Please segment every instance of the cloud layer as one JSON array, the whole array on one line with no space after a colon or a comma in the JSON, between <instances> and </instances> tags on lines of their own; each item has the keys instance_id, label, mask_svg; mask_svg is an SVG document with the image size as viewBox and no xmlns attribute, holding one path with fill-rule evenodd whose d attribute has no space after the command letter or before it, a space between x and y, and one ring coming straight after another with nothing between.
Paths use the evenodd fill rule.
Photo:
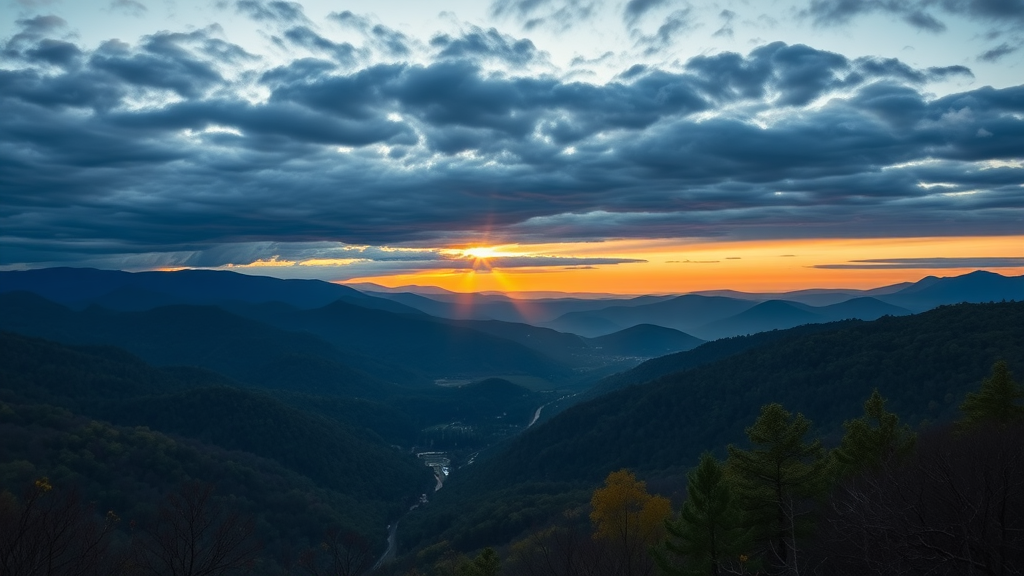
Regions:
<instances>
[{"instance_id":1,"label":"cloud layer","mask_svg":"<svg viewBox=\"0 0 1024 576\"><path fill-rule=\"evenodd\" d=\"M224 39L219 27L148 35L132 45L115 39L91 48L68 39L66 22L50 15L20 20L20 32L5 40L0 75L0 244L0 265L113 258L162 259L169 265L245 264L287 254L289 246L319 246L309 258L354 258L329 254L346 246L434 246L478 242L547 242L625 238L780 238L1019 234L1024 228L1024 87L979 88L938 98L928 95L929 82L972 77L966 66L917 69L897 59L854 58L804 45L772 42L744 51L703 55L668 67L632 66L607 83L589 83L546 69L546 56L528 39L472 25L421 43L366 17L344 11L316 24L294 2L241 0L230 6L245 17L274 25L273 41L292 56L277 66ZM896 11L921 28L940 31L939 14L1020 21L1014 2L849 3L813 0L805 14L821 25L840 24L866 11ZM640 48L656 50L689 25L685 4L631 0L622 14ZM522 20L526 29L587 19L592 2L516 0L493 5L495 16ZM581 260L525 263L509 260L501 265L588 266L615 262ZM264 247L258 255L217 255L220 246ZM736 15L726 9L718 15L721 34L728 35ZM331 35L339 27L363 35L358 45ZM665 13L653 36L640 22ZM1016 49L1009 45L988 56L995 61Z\"/></svg>"}]
</instances>

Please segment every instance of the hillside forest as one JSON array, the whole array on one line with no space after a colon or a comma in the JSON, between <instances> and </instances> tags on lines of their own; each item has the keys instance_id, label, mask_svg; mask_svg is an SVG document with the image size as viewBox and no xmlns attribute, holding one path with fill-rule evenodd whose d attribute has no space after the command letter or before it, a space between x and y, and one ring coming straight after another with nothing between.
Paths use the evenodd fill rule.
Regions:
<instances>
[{"instance_id":1,"label":"hillside forest","mask_svg":"<svg viewBox=\"0 0 1024 576\"><path fill-rule=\"evenodd\" d=\"M854 293L786 305L708 301L702 317L685 318L692 301L658 297L598 302L554 299L537 303L528 324L496 295L455 311L444 298L366 293L327 283L240 278L230 273L114 273L57 269L26 275L0 274L0 575L386 575L448 576L816 574L1018 574L1024 571L1024 309L1022 279L976 274L873 292L885 306L857 301L842 310L880 313L832 317L821 310L865 297ZM549 327L586 318L614 319L618 332L582 335ZM688 322L705 327L699 338L678 329Z\"/></svg>"}]
</instances>

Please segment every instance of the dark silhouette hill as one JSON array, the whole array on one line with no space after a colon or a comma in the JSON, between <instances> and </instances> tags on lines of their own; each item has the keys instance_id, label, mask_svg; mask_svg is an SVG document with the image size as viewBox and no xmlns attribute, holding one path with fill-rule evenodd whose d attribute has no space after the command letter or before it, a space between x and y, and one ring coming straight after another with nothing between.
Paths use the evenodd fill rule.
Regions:
<instances>
[{"instance_id":1,"label":"dark silhouette hill","mask_svg":"<svg viewBox=\"0 0 1024 576\"><path fill-rule=\"evenodd\" d=\"M891 409L910 421L950 418L964 393L977 384L997 359L1006 359L1015 368L1024 368L1024 303L947 306L916 316L887 317L834 330L782 338L694 369L669 374L650 383L621 390L574 407L521 437L494 464L520 466L521 478L529 470L546 479L598 479L610 470L625 467L652 469L672 466L692 455L686 445L721 446L742 438L743 427L754 419L763 403L781 402L790 410L804 413L826 429L834 430L845 419L856 415L860 404L875 387L890 400ZM672 436L691 439L684 444L670 441ZM529 456L530 463L518 461L513 455ZM928 412L920 413L917 407L931 404Z\"/></svg>"},{"instance_id":2,"label":"dark silhouette hill","mask_svg":"<svg viewBox=\"0 0 1024 576\"><path fill-rule=\"evenodd\" d=\"M555 360L569 366L582 367L608 362L586 339L575 334L559 332L554 330L523 323L492 320L443 320L448 324L474 330L511 341L546 355Z\"/></svg>"},{"instance_id":3,"label":"dark silhouette hill","mask_svg":"<svg viewBox=\"0 0 1024 576\"><path fill-rule=\"evenodd\" d=\"M527 324L487 320L449 320L448 323L469 328L516 342L544 354L566 365L582 368L606 368L612 365L630 364L637 357L652 357L693 348L704 341L675 330L651 325L638 326L597 338L585 338L573 333L565 333L550 329Z\"/></svg>"},{"instance_id":4,"label":"dark silhouette hill","mask_svg":"<svg viewBox=\"0 0 1024 576\"><path fill-rule=\"evenodd\" d=\"M976 303L983 302L996 302L1005 300L1024 301L1024 276L1008 277L985 271L976 271L957 277L927 277L916 283L895 293L879 297L883 301L912 310L916 312L929 309L939 305L964 302Z\"/></svg>"},{"instance_id":5,"label":"dark silhouette hill","mask_svg":"<svg viewBox=\"0 0 1024 576\"><path fill-rule=\"evenodd\" d=\"M675 329L693 335L693 329L717 320L735 315L754 306L756 302L731 298L711 296L685 295L653 303L630 306L612 306L592 311L568 313L546 324L549 327L571 332L574 327L583 336L596 337L640 324L652 324ZM603 327L614 327L611 331Z\"/></svg>"},{"instance_id":6,"label":"dark silhouette hill","mask_svg":"<svg viewBox=\"0 0 1024 576\"><path fill-rule=\"evenodd\" d=\"M75 344L108 344L122 347L158 365L183 364L201 366L262 387L302 389L318 393L343 393L332 388L343 382L352 396L373 396L376 390L388 392L385 380L408 386L432 385L430 378L523 374L559 380L572 374L569 368L528 347L464 327L452 326L420 314L394 314L337 301L321 309L301 310L279 303L230 305L231 313L219 307L176 305L138 312L120 312L94 307L78 312L23 292L0 294L0 328Z\"/></svg>"},{"instance_id":7,"label":"dark silhouette hill","mask_svg":"<svg viewBox=\"0 0 1024 576\"><path fill-rule=\"evenodd\" d=\"M36 474L49 476L54 484L74 483L86 490L86 496L127 514L133 501L144 506L157 494L174 488L175 484L189 477L222 484L225 491L270 518L281 515L280 495L293 490L343 507L328 520L379 537L383 523L402 509L401 503L429 482L429 476L417 460L390 446L370 431L292 407L263 393L231 386L233 382L215 373L193 369L160 369L122 350L106 347L71 347L44 340L3 332L0 336L0 473L5 482L21 474L3 467L10 462L29 463ZM301 525L291 520L279 529L285 534ZM78 441L89 447L61 452L60 445L74 446ZM48 449L40 450L39 442L48 443Z\"/></svg>"},{"instance_id":8,"label":"dark silhouette hill","mask_svg":"<svg viewBox=\"0 0 1024 576\"><path fill-rule=\"evenodd\" d=\"M595 310L615 305L628 307L653 303L672 297L656 296L589 298L560 297L527 299L499 294L469 293L459 293L440 291L429 293L395 292L379 292L367 289L368 294L407 305L434 316L451 319L472 320L493 320L540 325L571 312Z\"/></svg>"},{"instance_id":9,"label":"dark silhouette hill","mask_svg":"<svg viewBox=\"0 0 1024 576\"><path fill-rule=\"evenodd\" d=\"M257 305L232 308L247 317L282 329L313 334L340 348L395 364L409 366L433 378L488 376L507 374L524 374L556 379L568 377L572 371L548 356L514 342L462 326L439 322L429 316L393 313L361 307L342 301L337 301L324 307L312 310L300 310L278 305Z\"/></svg>"},{"instance_id":10,"label":"dark silhouette hill","mask_svg":"<svg viewBox=\"0 0 1024 576\"><path fill-rule=\"evenodd\" d=\"M669 374L686 370L721 360L743 351L764 345L777 339L801 336L836 330L852 325L853 321L822 324L809 324L785 330L774 330L747 335L720 339L704 343L693 349L650 359L629 370L608 376L600 380L582 394L577 402L592 399L609 392L630 386L645 383Z\"/></svg>"},{"instance_id":11,"label":"dark silhouette hill","mask_svg":"<svg viewBox=\"0 0 1024 576\"><path fill-rule=\"evenodd\" d=\"M817 307L783 300L770 300L759 304L739 314L701 326L697 331L709 339L714 339L741 334L752 334L771 330L792 328L804 324L828 322L850 319L874 320L885 315L906 315L911 313L909 310L883 302L873 297L859 297L826 306Z\"/></svg>"},{"instance_id":12,"label":"dark silhouette hill","mask_svg":"<svg viewBox=\"0 0 1024 576\"><path fill-rule=\"evenodd\" d=\"M874 320L886 315L895 316L912 314L910 310L887 303L876 297L860 297L816 309L817 313L821 314L831 321L851 319Z\"/></svg>"},{"instance_id":13,"label":"dark silhouette hill","mask_svg":"<svg viewBox=\"0 0 1024 576\"><path fill-rule=\"evenodd\" d=\"M153 364L199 366L219 372L252 386L294 389L317 393L377 397L391 393L397 381L405 385L430 385L423 378L404 370L387 366L371 359L344 352L312 334L289 332L232 314L214 306L172 306L139 312L117 312L94 307L78 312L26 292L0 294L0 329L36 336L72 344L107 345L122 347Z\"/></svg>"},{"instance_id":14,"label":"dark silhouette hill","mask_svg":"<svg viewBox=\"0 0 1024 576\"><path fill-rule=\"evenodd\" d=\"M728 291L710 291L711 296L692 294L658 302L628 307L618 306L568 313L544 325L554 329L594 337L642 323L652 324L676 329L706 340L787 328L813 322L828 322L851 318L871 320L887 315L901 315L928 310L940 305L964 302L989 302L1007 300L1024 300L1024 276L1008 277L989 272L979 271L961 276L947 278L927 277L912 284L901 284L863 291L806 290L776 295L747 294Z\"/></svg>"},{"instance_id":15,"label":"dark silhouette hill","mask_svg":"<svg viewBox=\"0 0 1024 576\"><path fill-rule=\"evenodd\" d=\"M700 327L696 330L710 339L721 338L741 334L749 334L776 329L784 329L806 324L825 321L825 316L815 312L813 307L793 302L778 300L770 300L758 304L736 315L714 321Z\"/></svg>"},{"instance_id":16,"label":"dark silhouette hill","mask_svg":"<svg viewBox=\"0 0 1024 576\"><path fill-rule=\"evenodd\" d=\"M704 343L705 341L680 331L650 324L640 324L615 333L591 339L591 343L606 353L616 355L638 357L654 357L692 349Z\"/></svg>"},{"instance_id":17,"label":"dark silhouette hill","mask_svg":"<svg viewBox=\"0 0 1024 576\"><path fill-rule=\"evenodd\" d=\"M174 304L209 305L235 301L248 303L281 302L301 309L318 308L340 299L366 307L405 313L420 313L415 309L388 300L367 295L349 287L317 280L285 280L264 276L254 276L225 271L197 270L182 270L170 272L129 272L80 268L50 268L37 270L0 272L0 293L22 291L38 294L52 301L80 309L96 304L112 310L136 311Z\"/></svg>"}]
</instances>

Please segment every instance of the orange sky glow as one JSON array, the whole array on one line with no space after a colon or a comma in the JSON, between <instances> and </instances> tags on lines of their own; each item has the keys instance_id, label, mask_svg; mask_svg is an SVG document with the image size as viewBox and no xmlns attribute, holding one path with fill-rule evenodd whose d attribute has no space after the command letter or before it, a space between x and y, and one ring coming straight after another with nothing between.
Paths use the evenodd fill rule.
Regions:
<instances>
[{"instance_id":1,"label":"orange sky glow","mask_svg":"<svg viewBox=\"0 0 1024 576\"><path fill-rule=\"evenodd\" d=\"M907 281L915 281L928 275L954 276L973 271L978 267L948 268L824 269L815 266L845 264L858 260L925 258L1018 258L1024 256L1024 236L994 237L895 238L875 239L822 239L734 242L696 242L682 245L678 240L636 240L520 246L474 246L473 256L482 256L473 270L431 270L408 274L354 278L345 282L371 282L390 287L409 285L435 286L458 292L491 291L547 291L637 294L680 293L704 290L727 289L754 292L779 292L811 288L872 288ZM492 268L488 265L487 257L524 254L554 256L636 258L648 262L585 267ZM990 269L1004 275L1024 275L1024 267L1004 268Z\"/></svg>"}]
</instances>

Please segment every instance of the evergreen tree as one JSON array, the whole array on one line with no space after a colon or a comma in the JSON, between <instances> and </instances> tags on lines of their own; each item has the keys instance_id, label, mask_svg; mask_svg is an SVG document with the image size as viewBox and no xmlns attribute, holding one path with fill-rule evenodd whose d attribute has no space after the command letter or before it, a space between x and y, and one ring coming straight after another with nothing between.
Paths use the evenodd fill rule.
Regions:
<instances>
[{"instance_id":1,"label":"evergreen tree","mask_svg":"<svg viewBox=\"0 0 1024 576\"><path fill-rule=\"evenodd\" d=\"M734 480L741 509L750 525L755 544L759 544L763 565L771 573L798 574L798 537L810 529L810 500L821 495L827 487L829 464L819 440L809 443L803 441L812 424L800 413L794 417L780 405L773 403L763 407L759 418L746 431L752 446L752 450L742 450L730 444L726 471Z\"/></svg>"},{"instance_id":2,"label":"evergreen tree","mask_svg":"<svg viewBox=\"0 0 1024 576\"><path fill-rule=\"evenodd\" d=\"M895 454L904 454L913 447L915 436L907 425L900 425L898 416L884 409L886 401L876 388L864 405L864 415L856 419L844 422L845 433L840 446L832 453L840 475L846 475L874 467L886 458Z\"/></svg>"},{"instance_id":3,"label":"evergreen tree","mask_svg":"<svg viewBox=\"0 0 1024 576\"><path fill-rule=\"evenodd\" d=\"M986 422L1004 424L1015 422L1024 421L1024 407L1018 403L1024 398L1024 387L1014 382L1006 361L999 361L993 366L991 375L982 382L980 390L974 393L968 393L960 408L965 416L962 425L971 426Z\"/></svg>"},{"instance_id":4,"label":"evergreen tree","mask_svg":"<svg viewBox=\"0 0 1024 576\"><path fill-rule=\"evenodd\" d=\"M657 557L658 563L663 572L670 575L717 576L723 572L723 566L739 562L741 554L748 551L747 529L743 525L739 509L731 487L725 478L723 467L710 453L705 452L696 468L688 473L687 497L677 521L666 523L668 535L663 548L680 561L675 563L660 551Z\"/></svg>"}]
</instances>

